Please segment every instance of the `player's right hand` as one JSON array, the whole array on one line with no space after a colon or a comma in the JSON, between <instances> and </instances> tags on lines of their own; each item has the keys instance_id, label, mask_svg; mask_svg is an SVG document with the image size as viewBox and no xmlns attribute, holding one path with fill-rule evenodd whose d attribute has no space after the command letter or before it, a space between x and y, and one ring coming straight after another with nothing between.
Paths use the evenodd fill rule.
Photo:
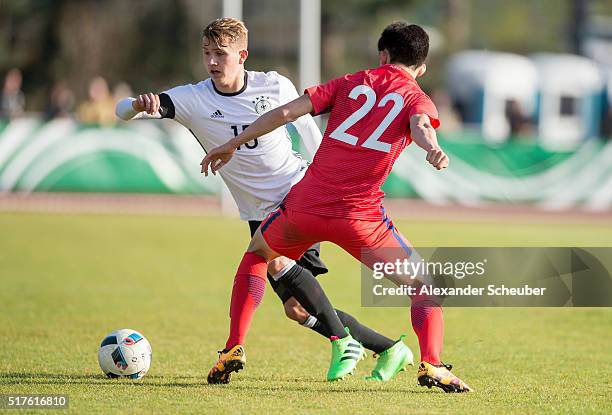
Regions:
<instances>
[{"instance_id":1,"label":"player's right hand","mask_svg":"<svg viewBox=\"0 0 612 415\"><path fill-rule=\"evenodd\" d=\"M236 150L236 146L232 143L232 139L226 143L215 148L209 151L201 163L201 172L208 176L209 167L213 175L216 175L216 172L230 161L233 155Z\"/></svg>"},{"instance_id":2,"label":"player's right hand","mask_svg":"<svg viewBox=\"0 0 612 415\"><path fill-rule=\"evenodd\" d=\"M434 148L429 150L427 154L426 160L434 167L438 170L441 170L448 167L449 163L449 159L447 155L439 148Z\"/></svg>"},{"instance_id":3,"label":"player's right hand","mask_svg":"<svg viewBox=\"0 0 612 415\"><path fill-rule=\"evenodd\" d=\"M145 111L148 115L155 115L158 113L160 106L160 102L159 95L152 93L146 93L138 96L135 101L132 102L132 106L135 111L141 112Z\"/></svg>"}]
</instances>

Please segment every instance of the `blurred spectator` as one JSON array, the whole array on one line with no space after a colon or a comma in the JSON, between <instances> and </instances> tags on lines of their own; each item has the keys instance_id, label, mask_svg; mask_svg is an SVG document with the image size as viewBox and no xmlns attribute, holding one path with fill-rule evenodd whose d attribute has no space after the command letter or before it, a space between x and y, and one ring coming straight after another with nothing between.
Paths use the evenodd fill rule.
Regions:
<instances>
[{"instance_id":1,"label":"blurred spectator","mask_svg":"<svg viewBox=\"0 0 612 415\"><path fill-rule=\"evenodd\" d=\"M604 114L602 122L602 136L608 140L612 140L612 102L611 102L609 107L607 113Z\"/></svg>"},{"instance_id":2,"label":"blurred spectator","mask_svg":"<svg viewBox=\"0 0 612 415\"><path fill-rule=\"evenodd\" d=\"M54 85L48 101L44 116L45 120L50 120L56 118L63 118L72 117L72 113L75 101L73 92L64 81L57 81Z\"/></svg>"},{"instance_id":3,"label":"blurred spectator","mask_svg":"<svg viewBox=\"0 0 612 415\"><path fill-rule=\"evenodd\" d=\"M25 104L25 98L23 92L21 91L22 81L22 74L20 70L16 68L13 68L6 74L2 91L0 91L0 119L9 120L23 115Z\"/></svg>"},{"instance_id":4,"label":"blurred spectator","mask_svg":"<svg viewBox=\"0 0 612 415\"><path fill-rule=\"evenodd\" d=\"M123 99L127 97L132 97L133 95L133 91L131 87L128 83L122 81L115 85L113 89L113 100L116 102Z\"/></svg>"},{"instance_id":5,"label":"blurred spectator","mask_svg":"<svg viewBox=\"0 0 612 415\"><path fill-rule=\"evenodd\" d=\"M510 137L519 137L528 135L533 133L533 127L532 122L528 116L524 112L519 102L515 99L511 99L506 102L505 114L510 128Z\"/></svg>"},{"instance_id":6,"label":"blurred spectator","mask_svg":"<svg viewBox=\"0 0 612 415\"><path fill-rule=\"evenodd\" d=\"M440 89L434 91L432 94L432 99L438 111L440 122L439 132L440 131L444 133L453 132L458 132L461 128L461 121L459 116L453 107L451 98L446 91Z\"/></svg>"},{"instance_id":7,"label":"blurred spectator","mask_svg":"<svg viewBox=\"0 0 612 415\"><path fill-rule=\"evenodd\" d=\"M81 104L78 108L78 115L81 122L86 123L93 123L103 125L111 125L115 124L116 120L114 109L115 103L113 98L110 93L107 82L104 78L99 76L92 79L89 85L89 99Z\"/></svg>"}]
</instances>

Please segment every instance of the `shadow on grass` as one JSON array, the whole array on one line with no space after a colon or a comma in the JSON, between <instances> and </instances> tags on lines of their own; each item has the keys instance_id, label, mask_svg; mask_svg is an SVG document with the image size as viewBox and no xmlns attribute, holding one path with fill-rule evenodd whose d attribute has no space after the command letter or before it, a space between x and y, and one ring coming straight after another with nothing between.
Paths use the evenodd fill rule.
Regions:
<instances>
[{"instance_id":1,"label":"shadow on grass","mask_svg":"<svg viewBox=\"0 0 612 415\"><path fill-rule=\"evenodd\" d=\"M6 381L6 379L33 379L37 378L52 379L105 379L105 377L101 375L95 374L65 374L48 373L36 372L32 373L22 372L7 372L9 373L2 372L0 375L0 380L4 383L11 383Z\"/></svg>"},{"instance_id":2,"label":"shadow on grass","mask_svg":"<svg viewBox=\"0 0 612 415\"><path fill-rule=\"evenodd\" d=\"M169 378L158 376L147 376L146 380L132 380L127 378L111 379L101 374L95 373L79 373L77 374L65 373L60 374L56 373L32 372L32 373L25 372L0 373L0 384L9 385L69 385L73 384L92 385L100 385L113 387L119 385L154 387L200 387L206 383L199 382L189 383L172 381L171 383L162 381ZM202 379L202 377L179 377L182 379Z\"/></svg>"},{"instance_id":3,"label":"shadow on grass","mask_svg":"<svg viewBox=\"0 0 612 415\"><path fill-rule=\"evenodd\" d=\"M244 377L227 385L209 385L206 381L204 376L179 376L180 379L193 379L193 382L180 382L168 377L158 376L148 376L144 379L139 380L121 379L110 379L100 374L82 374L29 372L10 372L8 373L0 373L0 385L92 385L110 387L166 388L184 388L205 389L211 391L237 392L242 394L249 391L280 391L331 393L343 393L374 392L380 394L395 394L399 392L417 394L430 392L421 388L415 389L400 381L386 384L356 384L349 387L343 387L352 380L341 383L331 383L321 380L288 378L284 379L280 378L271 379L262 377ZM261 386L262 381L268 383Z\"/></svg>"}]
</instances>

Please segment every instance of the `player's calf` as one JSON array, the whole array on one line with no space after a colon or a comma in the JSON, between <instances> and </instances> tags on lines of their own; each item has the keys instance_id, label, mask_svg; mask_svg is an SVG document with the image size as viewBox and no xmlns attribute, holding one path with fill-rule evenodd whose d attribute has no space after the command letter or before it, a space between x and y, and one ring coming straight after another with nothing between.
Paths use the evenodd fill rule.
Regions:
<instances>
[{"instance_id":1,"label":"player's calf","mask_svg":"<svg viewBox=\"0 0 612 415\"><path fill-rule=\"evenodd\" d=\"M309 317L311 316L301 305L293 296L283 304L286 317L300 324L304 324Z\"/></svg>"}]
</instances>

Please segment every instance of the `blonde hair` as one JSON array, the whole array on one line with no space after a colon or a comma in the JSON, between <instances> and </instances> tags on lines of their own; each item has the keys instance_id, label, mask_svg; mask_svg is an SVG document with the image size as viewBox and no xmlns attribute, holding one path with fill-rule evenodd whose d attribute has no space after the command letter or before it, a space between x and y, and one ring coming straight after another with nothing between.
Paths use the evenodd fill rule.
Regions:
<instances>
[{"instance_id":1,"label":"blonde hair","mask_svg":"<svg viewBox=\"0 0 612 415\"><path fill-rule=\"evenodd\" d=\"M248 31L244 23L240 20L233 18L221 18L213 21L203 30L203 38L213 43L218 47L226 47L232 43L236 43L240 47L246 48L248 44Z\"/></svg>"}]
</instances>

